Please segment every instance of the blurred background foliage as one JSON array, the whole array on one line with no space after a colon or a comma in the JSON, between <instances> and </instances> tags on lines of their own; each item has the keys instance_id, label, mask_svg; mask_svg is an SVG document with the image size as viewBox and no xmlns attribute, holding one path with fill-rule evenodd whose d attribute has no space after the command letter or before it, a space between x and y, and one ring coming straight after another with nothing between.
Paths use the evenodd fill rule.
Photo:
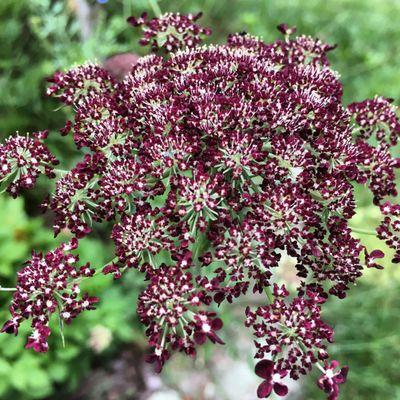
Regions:
<instances>
[{"instance_id":1,"label":"blurred background foliage","mask_svg":"<svg viewBox=\"0 0 400 400\"><path fill-rule=\"evenodd\" d=\"M150 10L146 0L110 0L102 4L94 0L1 0L0 8L0 140L17 131L24 132L49 128L52 132L51 145L65 166L71 166L77 159L70 138L62 138L55 132L62 126L70 111L65 109L56 110L59 105L45 97L46 78L59 69L65 69L88 60L101 62L112 55L124 52L145 53L137 44L138 34L125 21L128 16ZM400 27L395 18L400 12L400 1L396 0L179 0L161 0L160 5L164 11L204 12L203 23L213 28L214 34L210 40L223 43L228 33L242 31L261 36L267 41L277 39L276 25L282 22L297 26L298 32L312 35L339 46L331 54L332 66L342 75L345 103L380 94L400 100ZM0 398L17 400L73 398L86 399L93 398L87 395L71 396L96 366L107 364L125 349L144 348L142 329L136 320L135 304L143 279L133 273L119 284L112 285L111 279L103 277L88 285L88 290L100 296L102 300L97 311L84 314L75 323L73 328L65 327L66 348L62 347L61 338L55 328L51 343L52 351L44 355L38 355L23 349L24 337L0 336ZM331 300L325 316L336 328L336 343L332 348L332 356L351 366L348 384L343 389L343 399L366 400L400 399L400 273L387 256L384 271L369 271L344 301ZM17 200L0 196L0 281L2 285L14 284L15 274L32 249L47 250L64 238L53 239L49 215L45 219L37 215L36 207L52 186L41 181L38 190ZM81 247L81 259L100 267L110 259L113 250L107 242L107 227L102 227L94 238L83 240ZM371 229L379 223L379 210L372 205L364 188L357 188L358 212L353 221L354 225ZM322 399L324 395L315 389L314 379L308 379L297 399ZM224 312L223 318L227 327L240 327L240 313ZM1 293L1 322L6 319L9 296ZM362 236L369 249L385 247L371 236ZM228 351L235 357L240 352L226 333ZM137 399L132 391L115 399ZM206 361L209 357L206 348L200 355ZM216 399L226 400L229 395L220 393ZM168 382L174 381L174 374L169 371Z\"/></svg>"}]
</instances>

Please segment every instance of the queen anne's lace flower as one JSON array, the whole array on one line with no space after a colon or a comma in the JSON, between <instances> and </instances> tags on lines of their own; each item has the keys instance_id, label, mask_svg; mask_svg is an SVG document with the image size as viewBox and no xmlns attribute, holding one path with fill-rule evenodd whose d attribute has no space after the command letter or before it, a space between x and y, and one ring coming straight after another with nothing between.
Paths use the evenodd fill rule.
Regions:
<instances>
[{"instance_id":1,"label":"queen anne's lace flower","mask_svg":"<svg viewBox=\"0 0 400 400\"><path fill-rule=\"evenodd\" d=\"M318 359L323 360L327 358L326 344L333 341L333 330L320 319L321 307L312 300L303 298L295 298L289 305L283 298L289 294L285 288L274 287L275 301L267 306L258 307L253 313L248 307L247 312L246 326L252 326L256 338L257 358L263 358L267 356L274 357L277 369L289 372L292 379L298 379L299 374L305 374L311 370L312 366Z\"/></svg>"},{"instance_id":2,"label":"queen anne's lace flower","mask_svg":"<svg viewBox=\"0 0 400 400\"><path fill-rule=\"evenodd\" d=\"M120 83L99 66L88 64L55 74L47 93L74 107L75 115L61 130L63 136L72 131L75 144L85 154L75 167L62 174L45 205L55 214L54 231L69 230L76 239L90 234L93 222L107 221L112 227L111 237L115 245L115 257L101 271L118 278L131 267L144 273L149 284L139 297L138 312L153 351L149 358L159 370L175 350L194 356L196 347L206 341L223 344L217 333L222 326L213 305L233 301L251 291L268 294L263 306L246 309L246 325L254 332L258 375L265 380L258 387L258 397L266 398L273 392L282 396L289 390L283 379L296 379L316 365L325 373L317 384L334 400L346 378L347 366L338 371L336 362L329 363L328 345L333 339L333 330L321 319L321 311L330 294L342 298L362 274L364 266L379 268L378 260L384 256L380 249L368 252L348 222L355 214L354 183L367 185L385 217L376 234L396 251L393 261L400 262L399 206L386 200L397 194L395 176L400 163L391 153L398 140L400 124L393 105L381 96L345 107L342 102L343 89L338 74L330 68L327 53L334 47L307 36L291 37L296 30L285 25L278 27L286 37L269 44L247 34L231 35L224 45L195 47L209 31L194 24L199 16L168 14L151 20L130 18L131 24L144 26L143 43L164 51L140 59ZM68 245L42 256L35 253L19 275L10 318L2 330L16 333L23 319L30 319L33 331L26 346L46 352L50 315L56 312L67 323L83 310L92 308L96 298L79 295L79 280L94 273L89 267L75 268L76 259ZM14 196L23 187L30 188L40 172L52 177L55 161L42 142L45 134L23 138L12 138L0 147L0 180ZM289 290L279 282L282 255L294 258L299 285Z\"/></svg>"},{"instance_id":3,"label":"queen anne's lace flower","mask_svg":"<svg viewBox=\"0 0 400 400\"><path fill-rule=\"evenodd\" d=\"M379 142L387 142L392 145L396 145L400 134L400 123L396 113L398 108L391 104L392 100L377 95L374 99L365 100L359 103L353 103L348 106L348 110L355 119L359 127L356 135L368 140L373 135Z\"/></svg>"},{"instance_id":4,"label":"queen anne's lace flower","mask_svg":"<svg viewBox=\"0 0 400 400\"><path fill-rule=\"evenodd\" d=\"M151 45L153 50L163 49L167 52L171 52L185 47L192 48L202 42L202 37L207 36L211 34L211 30L200 26L194 23L202 16L202 13L185 15L169 13L164 14L158 18L154 18L150 20L147 19L147 14L143 13L140 18L131 17L127 19L129 23L136 27L143 26L143 34L139 43L144 46Z\"/></svg>"},{"instance_id":5,"label":"queen anne's lace flower","mask_svg":"<svg viewBox=\"0 0 400 400\"><path fill-rule=\"evenodd\" d=\"M193 283L193 279L190 273L183 273L180 268L163 265L159 269L150 275L150 283L146 290L140 295L138 305L138 314L141 320L148 328L146 332L150 344L156 348L151 361L157 363L157 369L161 369L164 363L169 357L171 350L182 351L189 355L195 355L195 346L204 343L208 337L214 343L224 344L222 340L217 336L216 331L222 328L222 321L212 312L204 310L211 300L204 290L197 291Z\"/></svg>"},{"instance_id":6,"label":"queen anne's lace flower","mask_svg":"<svg viewBox=\"0 0 400 400\"><path fill-rule=\"evenodd\" d=\"M89 297L87 293L82 295L78 284L83 278L90 277L94 274L94 270L87 264L77 268L78 257L72 254L71 250L77 247L77 241L73 239L71 243L62 245L54 251L49 252L44 255L33 253L31 259L27 261L27 265L17 273L17 286L10 309L12 318L3 325L2 332L17 334L19 326L23 320L31 320L32 335L28 337L27 348L32 348L38 352L45 352L48 348L47 338L50 334L49 322L52 314L57 313L62 321L69 323L82 311L94 309L94 304L99 300L95 297Z\"/></svg>"},{"instance_id":7,"label":"queen anne's lace flower","mask_svg":"<svg viewBox=\"0 0 400 400\"><path fill-rule=\"evenodd\" d=\"M48 131L35 133L30 136L16 136L8 138L4 144L0 145L0 184L6 188L13 197L17 197L21 189L29 189L33 188L39 175L44 174L51 178L55 177L53 167L58 164L58 160L54 157L43 143L43 140L47 137Z\"/></svg>"}]
</instances>

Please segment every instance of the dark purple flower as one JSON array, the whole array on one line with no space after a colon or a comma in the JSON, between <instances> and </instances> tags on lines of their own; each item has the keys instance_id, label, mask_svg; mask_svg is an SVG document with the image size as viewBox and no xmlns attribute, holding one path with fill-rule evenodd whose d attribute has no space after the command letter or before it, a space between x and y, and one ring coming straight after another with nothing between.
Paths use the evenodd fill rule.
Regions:
<instances>
[{"instance_id":1,"label":"dark purple flower","mask_svg":"<svg viewBox=\"0 0 400 400\"><path fill-rule=\"evenodd\" d=\"M210 300L203 291L195 291L193 279L191 273L183 273L180 268L162 265L158 270L150 273L150 283L144 292L140 295L138 305L138 314L141 321L148 327L146 334L149 339L149 344L154 347L154 351L147 361L155 363L156 369L160 370L170 355L171 350L178 350L192 356L196 353L195 346L204 344L207 337L214 343L225 344L215 333L222 328L222 321L211 312L203 310Z\"/></svg>"},{"instance_id":2,"label":"dark purple flower","mask_svg":"<svg viewBox=\"0 0 400 400\"><path fill-rule=\"evenodd\" d=\"M194 23L202 16L203 13L183 15L179 14L167 13L158 18L154 18L150 20L147 19L147 14L143 13L140 18L129 17L127 22L136 27L143 26L143 33L142 38L139 43L144 46L151 45L153 50L162 49L169 53L184 48L192 48L202 42L202 37L211 35L211 30L200 26Z\"/></svg>"},{"instance_id":3,"label":"dark purple flower","mask_svg":"<svg viewBox=\"0 0 400 400\"><path fill-rule=\"evenodd\" d=\"M109 225L116 252L101 272L118 278L132 267L143 273L149 283L139 297L137 310L153 352L148 358L159 372L173 352L179 351L194 357L197 346L207 341L222 345L219 335L222 324L213 306L236 301L251 290L259 297L265 292L265 303L253 309L246 307L246 326L253 330L257 359L268 359L257 364L257 372L264 380L257 393L264 398L273 391L283 396L288 390L280 381L287 373L294 380L328 359L328 345L333 339L333 330L322 319L322 310L330 295L342 298L359 279L365 266L379 268L382 251L368 252L360 239L355 238L351 220L356 212L354 184L362 184L369 188L384 217L376 235L395 251L394 262L400 262L400 207L389 199L397 195L396 174L400 160L394 157L400 124L391 101L381 96L345 107L339 75L329 67L328 52L335 47L309 36L294 36L295 29L283 24L278 28L286 37L268 44L245 33L230 35L225 45L197 46L210 31L195 24L200 15L165 14L159 18L130 18L129 22L144 29L141 42L169 57L154 54L139 58L122 77L100 66L88 64L55 74L47 93L73 109L73 115L60 130L62 136L72 132L74 144L83 157L68 171L56 171L60 177L44 205L54 213L54 234L69 229L75 239L44 255L34 254L19 274L9 318L2 331L17 334L22 321L29 318L33 332L27 344L37 351L46 351L50 316L56 312L68 324L82 311L93 309L98 299L80 293L80 281L95 274L88 264L77 268L77 239L88 235L101 221ZM47 131L30 136L10 138L0 149L0 182L14 197L21 188L30 188L40 173L53 178L55 160L43 144ZM319 383L334 400L347 370L337 371L325 363L325 373ZM296 279L287 283L285 261L292 260Z\"/></svg>"},{"instance_id":4,"label":"dark purple flower","mask_svg":"<svg viewBox=\"0 0 400 400\"><path fill-rule=\"evenodd\" d=\"M29 349L32 348L36 352L47 352L49 345L48 347L47 339L51 332L50 328L48 326L37 323L33 329L32 335L29 336L25 348Z\"/></svg>"},{"instance_id":5,"label":"dark purple flower","mask_svg":"<svg viewBox=\"0 0 400 400\"><path fill-rule=\"evenodd\" d=\"M327 363L325 363L324 372L322 376L317 380L318 387L325 391L328 396L328 400L337 400L339 397L339 385L340 385L346 382L349 367L345 366L339 369L339 361L333 360L330 365Z\"/></svg>"},{"instance_id":6,"label":"dark purple flower","mask_svg":"<svg viewBox=\"0 0 400 400\"><path fill-rule=\"evenodd\" d=\"M377 229L377 235L380 239L385 241L386 245L395 250L395 254L392 260L393 263L400 263L400 205L396 204L392 204L389 202L384 202L380 207L381 211L384 216L384 218L380 225Z\"/></svg>"},{"instance_id":7,"label":"dark purple flower","mask_svg":"<svg viewBox=\"0 0 400 400\"><path fill-rule=\"evenodd\" d=\"M287 35L291 35L295 33L297 29L293 26L294 27L290 27L286 24L285 23L278 25L277 28L282 34Z\"/></svg>"},{"instance_id":8,"label":"dark purple flower","mask_svg":"<svg viewBox=\"0 0 400 400\"><path fill-rule=\"evenodd\" d=\"M397 113L397 108L392 103L393 99L388 99L381 96L377 96L373 99L365 100L358 103L353 103L348 106L349 111L359 126L359 128L356 132L357 136L368 139L373 135L379 142L386 142L392 145L396 145L400 134L400 122Z\"/></svg>"},{"instance_id":9,"label":"dark purple flower","mask_svg":"<svg viewBox=\"0 0 400 400\"><path fill-rule=\"evenodd\" d=\"M287 375L287 371L283 370L276 370L274 362L270 360L262 360L257 363L255 367L255 373L264 380L258 387L257 392L258 398L268 398L273 391L279 396L285 396L288 392L288 387L280 381Z\"/></svg>"},{"instance_id":10,"label":"dark purple flower","mask_svg":"<svg viewBox=\"0 0 400 400\"><path fill-rule=\"evenodd\" d=\"M53 179L55 175L53 168L59 163L42 142L48 136L48 131L35 133L30 136L13 136L7 139L4 144L0 145L0 185L5 187L13 197L17 197L21 189L29 189L33 188L39 175L44 174Z\"/></svg>"},{"instance_id":11,"label":"dark purple flower","mask_svg":"<svg viewBox=\"0 0 400 400\"><path fill-rule=\"evenodd\" d=\"M380 259L384 257L386 255L380 250L373 250L370 254L365 248L365 254L366 266L369 268L383 269L383 267L375 262L376 259Z\"/></svg>"},{"instance_id":12,"label":"dark purple flower","mask_svg":"<svg viewBox=\"0 0 400 400\"><path fill-rule=\"evenodd\" d=\"M93 276L94 270L87 264L78 269L75 265L78 261L78 257L72 254L71 250L77 248L77 243L75 239L69 243L61 245L56 249L44 255L33 253L31 259L27 261L26 266L17 273L17 285L10 310L12 318L3 325L2 332L17 334L19 327L23 320L31 320L32 335L28 337L26 348L32 348L38 352L44 352L48 350L47 338L50 334L49 322L52 314L57 313L60 319L68 323L84 310L94 310L94 304L98 302L98 297L91 297L86 293L81 296L79 284L82 279Z\"/></svg>"},{"instance_id":13,"label":"dark purple flower","mask_svg":"<svg viewBox=\"0 0 400 400\"><path fill-rule=\"evenodd\" d=\"M252 326L256 340L257 358L268 356L274 357L276 368L290 373L291 378L298 379L300 374L307 374L318 360L323 360L327 358L326 345L333 341L333 330L320 319L321 307L312 300L298 297L290 303L285 302L285 297L289 294L282 287L280 291L276 286L274 292L279 294L269 306L258 307L253 313L250 309L246 309L246 326Z\"/></svg>"}]
</instances>

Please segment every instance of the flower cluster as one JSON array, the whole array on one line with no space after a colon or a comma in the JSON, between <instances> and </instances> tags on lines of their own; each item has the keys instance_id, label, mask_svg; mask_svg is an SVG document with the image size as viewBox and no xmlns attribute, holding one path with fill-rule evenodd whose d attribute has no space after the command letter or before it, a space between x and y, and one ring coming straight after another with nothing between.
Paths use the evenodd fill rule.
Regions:
<instances>
[{"instance_id":1,"label":"flower cluster","mask_svg":"<svg viewBox=\"0 0 400 400\"><path fill-rule=\"evenodd\" d=\"M55 192L51 199L47 199L42 205L44 209L50 207L55 214L54 231L56 235L64 228L68 228L78 239L84 236L91 232L90 224L93 220L97 220L98 216L95 211L98 207L95 203L96 199L96 191L94 187L96 183L96 173L99 167L103 163L104 159L100 154L96 154L92 157L87 154L82 162L80 162L57 182Z\"/></svg>"},{"instance_id":2,"label":"flower cluster","mask_svg":"<svg viewBox=\"0 0 400 400\"><path fill-rule=\"evenodd\" d=\"M285 287L274 285L274 300L270 305L258 307L253 313L249 307L246 311L246 325L253 327L256 342L257 352L256 357L261 359L269 355L274 359L276 369L290 373L291 378L298 379L300 374L307 374L311 369L313 364L320 360L327 359L326 344L333 341L333 330L321 320L321 308L314 300L297 297L290 303L286 303L284 298L289 295Z\"/></svg>"},{"instance_id":3,"label":"flower cluster","mask_svg":"<svg viewBox=\"0 0 400 400\"><path fill-rule=\"evenodd\" d=\"M381 211L384 216L383 221L377 229L378 237L382 240L391 248L395 250L395 254L392 260L393 263L400 263L400 205L396 204L392 204L388 202L381 205Z\"/></svg>"},{"instance_id":4,"label":"flower cluster","mask_svg":"<svg viewBox=\"0 0 400 400\"><path fill-rule=\"evenodd\" d=\"M348 106L348 110L355 119L359 127L355 134L365 139L369 139L373 136L380 142L386 142L396 146L400 132L400 123L396 113L397 107L391 104L392 100L377 95L374 99L365 100L359 103L353 103Z\"/></svg>"},{"instance_id":5,"label":"flower cluster","mask_svg":"<svg viewBox=\"0 0 400 400\"><path fill-rule=\"evenodd\" d=\"M148 285L139 298L138 312L153 351L149 359L160 369L175 350L194 356L196 347L208 338L215 343L223 343L216 332L223 326L213 307L224 302L231 303L251 292L261 296L266 292L265 306L246 308L245 324L255 334L257 374L264 379L258 390L259 397L268 397L272 391L283 396L289 390L281 380L287 376L296 379L316 366L325 373L318 383L332 400L337 398L340 384L346 380L346 366L338 372L336 362L329 363L328 345L333 339L333 331L321 318L322 307L331 295L342 298L362 274L364 266L380 268L376 260L384 257L381 251L368 252L360 240L354 237L350 221L356 211L354 184L366 184L386 217L376 234L396 250L395 261L400 261L399 206L385 201L396 194L395 173L400 164L391 154L399 133L399 123L393 105L381 97L344 107L342 100L343 89L337 73L330 68L327 53L334 47L307 36L292 37L295 29L282 25L278 28L286 37L270 44L246 34L231 35L225 45L194 47L200 35L209 33L193 24L197 17L167 14L157 20L131 19L133 25L145 25L145 42L167 51L162 56L154 54L139 59L123 81L117 81L102 67L86 64L55 76L47 93L74 107L75 115L61 130L62 135L72 132L77 149L84 148L82 160L57 181L55 191L44 204L55 214L54 231L68 229L77 239L89 235L93 222L107 221L112 226L111 237L115 245L115 255L102 272L118 278L132 267L146 274ZM68 263L69 257L59 249L44 258L36 254L19 280L12 310L13 318L4 329L15 331L21 319L33 315L34 340L45 351L45 339L49 333L47 323L55 298L60 300L61 316L67 321L94 301L87 298L77 301L75 281L83 275ZM281 258L287 255L294 258L298 285L282 286ZM45 149L36 145L35 165L53 161ZM17 178L24 176L24 166L13 164ZM25 146L10 139L19 155ZM1 148L8 161L11 146L7 144ZM63 286L54 288L60 278ZM25 275L34 274L27 282Z\"/></svg>"},{"instance_id":6,"label":"flower cluster","mask_svg":"<svg viewBox=\"0 0 400 400\"><path fill-rule=\"evenodd\" d=\"M17 197L21 189L30 189L34 186L39 175L44 174L51 178L55 177L54 170L54 165L58 165L58 160L54 157L43 143L43 140L48 136L48 131L41 132L32 134L31 136L16 136L8 138L4 144L0 145L0 184L5 186L7 190L13 197Z\"/></svg>"},{"instance_id":7,"label":"flower cluster","mask_svg":"<svg viewBox=\"0 0 400 400\"><path fill-rule=\"evenodd\" d=\"M32 348L38 352L44 352L48 350L47 338L50 334L49 322L52 314L57 313L61 321L68 323L84 310L92 310L98 299L87 294L80 295L79 282L84 278L93 276L94 270L87 264L77 268L78 257L72 254L71 250L77 247L77 241L73 239L70 243L62 245L58 248L44 255L33 253L31 259L27 261L26 266L17 273L17 289L13 296L13 300L10 309L12 318L3 325L2 332L17 334L19 327L23 320L31 320L32 335L28 337L26 348Z\"/></svg>"},{"instance_id":8,"label":"flower cluster","mask_svg":"<svg viewBox=\"0 0 400 400\"><path fill-rule=\"evenodd\" d=\"M211 29L200 26L195 23L202 15L203 13L183 15L179 14L167 13L159 17L148 20L147 13L143 13L140 18L129 17L128 22L136 27L143 26L143 34L139 43L143 46L151 45L153 51L161 49L167 52L171 52L185 48L193 48L202 42L202 37L211 35Z\"/></svg>"},{"instance_id":9,"label":"flower cluster","mask_svg":"<svg viewBox=\"0 0 400 400\"><path fill-rule=\"evenodd\" d=\"M215 313L201 309L210 304L211 298L203 291L196 290L191 273L184 273L181 268L162 265L158 270L150 273L150 283L146 290L140 295L138 305L138 314L142 322L148 327L146 334L149 338L149 343L155 347L155 354L149 359L157 364L157 370L161 370L164 363L169 357L171 350L182 351L191 356L196 355L195 346L202 344L209 338L214 343L224 344L216 333L222 326L222 321L215 317Z\"/></svg>"},{"instance_id":10,"label":"flower cluster","mask_svg":"<svg viewBox=\"0 0 400 400\"><path fill-rule=\"evenodd\" d=\"M62 102L67 105L71 105L75 103L91 97L96 97L96 95L106 94L109 89L115 84L115 81L107 71L101 67L93 64L88 64L83 67L80 66L72 69L66 73L58 72L52 77L47 80L52 83L47 89L47 95L56 97ZM90 120L94 119L94 120L98 119L97 115L91 109L92 113Z\"/></svg>"},{"instance_id":11,"label":"flower cluster","mask_svg":"<svg viewBox=\"0 0 400 400\"><path fill-rule=\"evenodd\" d=\"M162 250L171 248L171 241L166 231L166 221L163 217L156 218L157 213L147 209L143 209L130 216L124 215L119 223L114 226L111 236L116 246L116 253L120 262L130 267L138 267L145 264L155 265L152 257Z\"/></svg>"}]
</instances>

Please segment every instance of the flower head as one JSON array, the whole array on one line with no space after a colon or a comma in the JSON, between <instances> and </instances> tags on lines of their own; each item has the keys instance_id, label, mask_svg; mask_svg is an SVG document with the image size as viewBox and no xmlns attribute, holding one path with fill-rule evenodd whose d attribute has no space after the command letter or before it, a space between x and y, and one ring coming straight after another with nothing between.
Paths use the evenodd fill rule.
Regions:
<instances>
[{"instance_id":1,"label":"flower head","mask_svg":"<svg viewBox=\"0 0 400 400\"><path fill-rule=\"evenodd\" d=\"M53 167L58 164L58 160L54 157L43 143L43 139L47 137L48 132L44 131L27 136L14 136L7 139L4 144L0 145L0 184L5 185L9 193L14 197L18 196L21 189L32 189L36 181L40 174L44 174L51 178L55 177Z\"/></svg>"},{"instance_id":2,"label":"flower head","mask_svg":"<svg viewBox=\"0 0 400 400\"><path fill-rule=\"evenodd\" d=\"M247 309L246 314L246 326L252 326L257 343L257 357L262 358L267 355L274 357L277 368L289 372L292 379L298 379L299 374L305 374L311 370L312 366L318 359L322 360L327 359L326 344L333 341L333 330L320 319L321 308L311 300L303 298L296 298L288 305L283 299L287 294L286 290L279 291L277 287L274 294L278 295L272 304L268 306L260 307L254 312Z\"/></svg>"},{"instance_id":3,"label":"flower head","mask_svg":"<svg viewBox=\"0 0 400 400\"><path fill-rule=\"evenodd\" d=\"M86 294L81 295L79 283L82 278L91 277L95 271L87 264L77 268L78 257L72 254L71 250L77 247L77 243L74 239L71 243L62 245L58 248L44 255L33 253L31 259L27 261L26 266L17 274L17 286L10 309L12 318L3 325L2 332L17 334L19 326L23 320L31 320L32 334L28 339L26 347L31 348L38 352L45 352L48 348L47 339L50 334L49 322L52 314L57 313L63 322L70 323L81 311L94 309L94 304L99 300L95 297L90 297Z\"/></svg>"},{"instance_id":4,"label":"flower head","mask_svg":"<svg viewBox=\"0 0 400 400\"><path fill-rule=\"evenodd\" d=\"M167 14L149 20L146 15L128 20L145 31L141 42L164 54L141 57L120 82L100 66L88 64L55 74L47 93L73 108L74 116L60 129L62 136L72 132L76 149L84 154L81 160L60 178L45 205L54 213L54 234L67 229L77 238L90 234L94 222L106 221L110 227L116 255L101 271L118 278L132 266L145 274L149 284L139 297L138 313L154 352L149 357L159 371L175 350L194 356L197 346L208 340L222 344L218 332L223 326L212 305L235 301L252 289L255 294L267 293L264 305L246 309L246 326L252 328L255 337L257 372L264 380L257 391L260 397L286 394L288 388L280 381L287 375L296 380L316 364L325 371L319 385L335 400L347 369L337 372L335 363L327 365L328 345L333 339L333 331L321 318L322 308L332 294L342 299L362 274L364 266L379 268L380 251L368 252L360 239L355 238L349 220L356 214L355 183L367 186L385 217L376 234L396 251L393 261L400 262L399 206L387 199L397 195L396 174L400 161L393 156L399 133L399 121L390 100L380 97L344 107L340 76L329 67L328 52L335 47L308 36L294 36L295 29L283 24L278 27L285 37L268 44L245 33L230 35L226 44L197 46L210 31L195 24L200 15ZM93 273L88 266L78 270L69 244L44 255L35 254L18 276L18 285L10 311L12 316L2 330L16 333L21 322L30 318L33 331L27 343L37 351L47 351L48 320L57 311L64 322L69 322L84 309L92 309L97 299L80 294L79 281ZM1 181L14 196L23 187L29 187L40 173L54 176L51 167L56 161L43 145L44 132L29 138L14 137L0 147ZM287 255L294 260L296 281L290 291L282 283Z\"/></svg>"},{"instance_id":5,"label":"flower head","mask_svg":"<svg viewBox=\"0 0 400 400\"><path fill-rule=\"evenodd\" d=\"M167 13L158 18L154 18L150 20L147 19L147 14L145 13L139 18L131 17L127 19L129 23L136 27L143 26L143 33L142 38L139 43L144 46L151 45L153 50L162 49L167 52L172 52L186 47L191 48L201 43L203 36L209 36L211 33L211 29L200 26L194 23L201 17L202 13L183 15L179 14Z\"/></svg>"},{"instance_id":6,"label":"flower head","mask_svg":"<svg viewBox=\"0 0 400 400\"><path fill-rule=\"evenodd\" d=\"M116 253L120 261L128 266L137 268L146 265L154 266L153 256L162 250L171 248L172 242L166 231L168 228L168 221L164 218L160 217L159 219L155 218L157 212L152 212L146 208L139 210L134 214L130 216L124 215L120 223L115 225L111 236L116 245Z\"/></svg>"},{"instance_id":7,"label":"flower head","mask_svg":"<svg viewBox=\"0 0 400 400\"><path fill-rule=\"evenodd\" d=\"M139 298L138 313L141 320L148 328L146 332L149 339L149 344L155 348L154 352L148 361L155 362L159 371L169 356L171 350L182 351L189 355L196 355L195 346L204 343L208 337L214 343L224 344L222 340L217 336L216 331L222 328L222 321L211 312L205 311L205 306L210 303L210 298L202 291L196 291L191 273L183 273L180 268L162 265L159 270L150 274L150 281L149 285Z\"/></svg>"},{"instance_id":8,"label":"flower head","mask_svg":"<svg viewBox=\"0 0 400 400\"><path fill-rule=\"evenodd\" d=\"M348 110L355 119L360 128L356 135L366 140L373 136L379 141L388 143L392 145L396 145L400 134L400 121L396 114L397 108L392 104L392 100L377 95L374 99L365 100L358 103L353 103L348 106Z\"/></svg>"}]
</instances>

